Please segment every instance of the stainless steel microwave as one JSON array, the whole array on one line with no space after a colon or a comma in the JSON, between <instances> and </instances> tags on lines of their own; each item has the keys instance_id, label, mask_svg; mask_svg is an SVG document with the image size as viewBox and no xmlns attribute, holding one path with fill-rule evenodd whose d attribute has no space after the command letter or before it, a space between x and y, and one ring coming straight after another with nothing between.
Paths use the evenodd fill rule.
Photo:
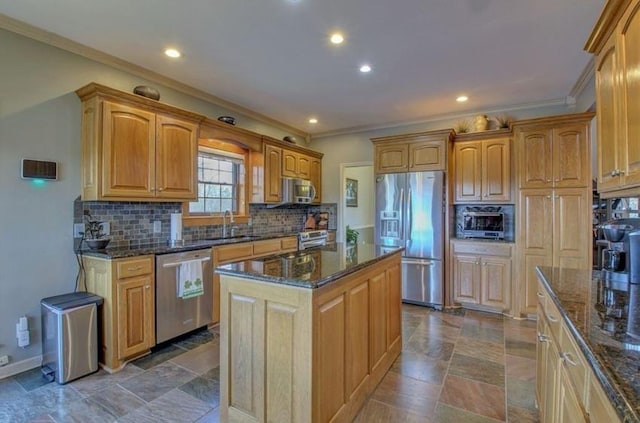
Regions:
<instances>
[{"instance_id":1,"label":"stainless steel microwave","mask_svg":"<svg viewBox=\"0 0 640 423\"><path fill-rule=\"evenodd\" d=\"M462 234L464 238L504 239L504 213L499 209L495 211L477 210L475 208L467 208L463 213L463 221Z\"/></svg>"},{"instance_id":2,"label":"stainless steel microwave","mask_svg":"<svg viewBox=\"0 0 640 423\"><path fill-rule=\"evenodd\" d=\"M282 204L307 204L312 203L316 193L316 190L311 181L299 178L282 178Z\"/></svg>"}]
</instances>

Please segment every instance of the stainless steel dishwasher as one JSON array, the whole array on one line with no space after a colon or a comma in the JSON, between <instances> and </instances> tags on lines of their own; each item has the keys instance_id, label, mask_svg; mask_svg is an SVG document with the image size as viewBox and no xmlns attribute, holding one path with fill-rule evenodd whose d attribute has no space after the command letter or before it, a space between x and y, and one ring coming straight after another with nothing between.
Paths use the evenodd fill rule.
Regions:
<instances>
[{"instance_id":1,"label":"stainless steel dishwasher","mask_svg":"<svg viewBox=\"0 0 640 423\"><path fill-rule=\"evenodd\" d=\"M211 255L211 248L160 255L156 255L156 343L164 342L185 333L212 323L213 301L213 273ZM198 261L202 266L203 285L204 293L195 297L187 298L181 298L178 293L179 287L179 273L181 264L189 261Z\"/></svg>"}]
</instances>

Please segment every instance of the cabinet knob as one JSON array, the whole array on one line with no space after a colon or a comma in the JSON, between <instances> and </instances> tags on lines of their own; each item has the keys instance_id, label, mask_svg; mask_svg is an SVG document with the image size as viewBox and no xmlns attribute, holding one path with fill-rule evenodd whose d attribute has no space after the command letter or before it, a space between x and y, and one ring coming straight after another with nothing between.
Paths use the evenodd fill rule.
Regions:
<instances>
[{"instance_id":1,"label":"cabinet knob","mask_svg":"<svg viewBox=\"0 0 640 423\"><path fill-rule=\"evenodd\" d=\"M158 188L157 191L161 191L159 192L163 191L163 188Z\"/></svg>"},{"instance_id":2,"label":"cabinet knob","mask_svg":"<svg viewBox=\"0 0 640 423\"><path fill-rule=\"evenodd\" d=\"M551 195L547 195L546 198L550 199L553 197Z\"/></svg>"},{"instance_id":3,"label":"cabinet knob","mask_svg":"<svg viewBox=\"0 0 640 423\"><path fill-rule=\"evenodd\" d=\"M550 339L547 335L539 333L538 332L537 337L538 341L543 342L549 342L549 338Z\"/></svg>"},{"instance_id":4,"label":"cabinet knob","mask_svg":"<svg viewBox=\"0 0 640 423\"><path fill-rule=\"evenodd\" d=\"M617 176L618 175L620 176L625 175L625 171L622 170L618 170L617 172Z\"/></svg>"},{"instance_id":5,"label":"cabinet knob","mask_svg":"<svg viewBox=\"0 0 640 423\"><path fill-rule=\"evenodd\" d=\"M150 289L150 285L145 285L145 289Z\"/></svg>"},{"instance_id":6,"label":"cabinet knob","mask_svg":"<svg viewBox=\"0 0 640 423\"><path fill-rule=\"evenodd\" d=\"M550 179L546 179L546 182L552 182L552 179L548 178Z\"/></svg>"},{"instance_id":7,"label":"cabinet knob","mask_svg":"<svg viewBox=\"0 0 640 423\"><path fill-rule=\"evenodd\" d=\"M568 352L564 352L560 354L561 359L565 362L572 366L578 366L578 363L572 360L571 358L571 354Z\"/></svg>"}]
</instances>

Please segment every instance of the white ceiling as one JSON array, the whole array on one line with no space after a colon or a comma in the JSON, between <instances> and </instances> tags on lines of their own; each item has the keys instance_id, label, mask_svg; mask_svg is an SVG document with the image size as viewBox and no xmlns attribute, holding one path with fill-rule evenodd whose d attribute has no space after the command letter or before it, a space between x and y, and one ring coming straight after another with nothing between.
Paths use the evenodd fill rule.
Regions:
<instances>
[{"instance_id":1,"label":"white ceiling","mask_svg":"<svg viewBox=\"0 0 640 423\"><path fill-rule=\"evenodd\" d=\"M567 97L591 57L582 48L606 0L181 0L0 0L0 13L125 60L267 116L311 134L318 134L393 123L416 121L525 104L542 104ZM178 47L185 56L171 62L162 53L167 46ZM346 39L342 46L332 46L327 39L335 29L344 33ZM361 74L357 68L366 61L374 68L370 74ZM455 97L464 93L471 98L466 104L455 103ZM320 120L315 126L306 121L313 115Z\"/></svg>"}]
</instances>

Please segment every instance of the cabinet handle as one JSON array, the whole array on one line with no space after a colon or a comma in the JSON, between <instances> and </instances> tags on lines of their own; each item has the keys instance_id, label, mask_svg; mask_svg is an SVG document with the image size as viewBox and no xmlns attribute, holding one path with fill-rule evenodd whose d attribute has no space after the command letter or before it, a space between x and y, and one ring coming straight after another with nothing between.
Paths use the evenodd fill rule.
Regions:
<instances>
[{"instance_id":1,"label":"cabinet handle","mask_svg":"<svg viewBox=\"0 0 640 423\"><path fill-rule=\"evenodd\" d=\"M546 182L552 182L552 179L548 178L550 179L546 179Z\"/></svg>"},{"instance_id":2,"label":"cabinet handle","mask_svg":"<svg viewBox=\"0 0 640 423\"><path fill-rule=\"evenodd\" d=\"M551 195L547 195L546 198L550 199L553 197Z\"/></svg>"},{"instance_id":3,"label":"cabinet handle","mask_svg":"<svg viewBox=\"0 0 640 423\"><path fill-rule=\"evenodd\" d=\"M621 170L618 170L617 173L617 175L621 176L625 175L625 171Z\"/></svg>"},{"instance_id":4,"label":"cabinet handle","mask_svg":"<svg viewBox=\"0 0 640 423\"><path fill-rule=\"evenodd\" d=\"M137 271L142 269L142 266L136 266L138 267L132 267L126 269L129 271Z\"/></svg>"},{"instance_id":5,"label":"cabinet handle","mask_svg":"<svg viewBox=\"0 0 640 423\"><path fill-rule=\"evenodd\" d=\"M548 342L550 341L550 337L544 334L538 333L537 336L538 341L543 342Z\"/></svg>"},{"instance_id":6,"label":"cabinet handle","mask_svg":"<svg viewBox=\"0 0 640 423\"><path fill-rule=\"evenodd\" d=\"M161 191L159 192L163 191L163 188L158 188L157 191Z\"/></svg>"},{"instance_id":7,"label":"cabinet handle","mask_svg":"<svg viewBox=\"0 0 640 423\"><path fill-rule=\"evenodd\" d=\"M545 295L543 293L539 292L537 292L537 296L540 298L544 298Z\"/></svg>"},{"instance_id":8,"label":"cabinet handle","mask_svg":"<svg viewBox=\"0 0 640 423\"><path fill-rule=\"evenodd\" d=\"M485 266L488 264L485 262L483 262L482 265Z\"/></svg>"},{"instance_id":9,"label":"cabinet handle","mask_svg":"<svg viewBox=\"0 0 640 423\"><path fill-rule=\"evenodd\" d=\"M564 352L560 354L561 359L565 362L572 366L577 366L580 364L571 359L571 354L568 352Z\"/></svg>"},{"instance_id":10,"label":"cabinet handle","mask_svg":"<svg viewBox=\"0 0 640 423\"><path fill-rule=\"evenodd\" d=\"M547 316L549 320L550 321L554 323L558 322L558 319L556 318L552 315L549 315Z\"/></svg>"},{"instance_id":11,"label":"cabinet handle","mask_svg":"<svg viewBox=\"0 0 640 423\"><path fill-rule=\"evenodd\" d=\"M150 289L150 285L145 285L145 289Z\"/></svg>"}]
</instances>

